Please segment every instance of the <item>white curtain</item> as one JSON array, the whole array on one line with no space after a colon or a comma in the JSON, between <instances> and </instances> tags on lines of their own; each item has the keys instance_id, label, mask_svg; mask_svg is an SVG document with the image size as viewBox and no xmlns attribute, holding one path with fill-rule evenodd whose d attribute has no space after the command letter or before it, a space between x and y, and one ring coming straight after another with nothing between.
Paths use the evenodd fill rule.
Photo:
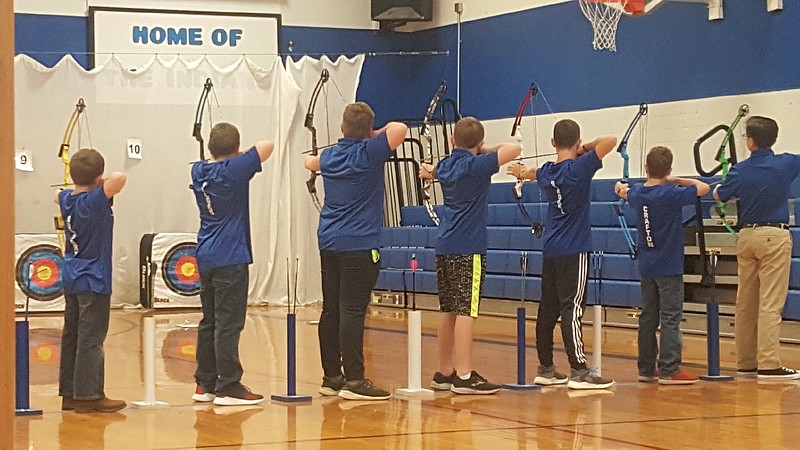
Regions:
<instances>
[{"instance_id":1,"label":"white curtain","mask_svg":"<svg viewBox=\"0 0 800 450\"><path fill-rule=\"evenodd\" d=\"M301 258L299 297L302 304L320 300L318 255L316 248L316 220L305 189L301 152L307 147L308 132L303 129L302 102L308 85L296 82L295 74L286 70L277 56L270 67L259 67L245 57L229 67L216 67L205 58L189 62L179 58L165 59L154 57L147 65L130 72L114 57L106 64L87 73L69 56L49 70L23 54L16 58L16 147L31 152L35 172L16 172L16 233L53 233L52 217L57 214L50 185L62 183L63 167L56 155L69 118L79 97L88 105L81 126L74 131L71 153L89 145L104 153L107 173L120 170L128 174L128 184L115 201L114 266L113 304L136 303L138 294L138 252L141 235L153 232L196 232L199 225L197 207L190 189L190 163L199 159L199 146L190 133L205 78L213 79L214 93L203 119L203 134L207 141L211 123L231 122L240 129L243 150L259 139L274 140L277 149L251 184L251 222L254 262L251 267L250 302L286 303L287 297L286 259ZM129 138L142 140L142 160L127 159L126 146ZM340 87L354 98L358 74L350 78L336 79ZM336 77L334 67L352 67L348 59L343 63L317 62L331 65L331 76ZM303 64L312 67L315 63L309 60Z\"/></svg>"}]
</instances>

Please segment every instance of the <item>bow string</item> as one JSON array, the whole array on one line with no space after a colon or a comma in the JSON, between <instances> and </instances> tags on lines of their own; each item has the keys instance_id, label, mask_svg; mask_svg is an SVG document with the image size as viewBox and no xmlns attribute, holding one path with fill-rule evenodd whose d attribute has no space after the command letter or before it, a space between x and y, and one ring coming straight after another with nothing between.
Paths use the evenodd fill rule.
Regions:
<instances>
[{"instance_id":1,"label":"bow string","mask_svg":"<svg viewBox=\"0 0 800 450\"><path fill-rule=\"evenodd\" d=\"M620 155L623 160L623 165L621 182L628 184L630 177L630 158L627 149L630 138L635 128L642 118L648 114L648 104L642 103L621 140L616 150ZM624 236L629 249L629 254L630 258L635 260L638 255L638 248L632 232L627 222L623 209L624 205L627 203L625 199L621 199L613 205L617 214L620 227L623 231Z\"/></svg>"},{"instance_id":2,"label":"bow string","mask_svg":"<svg viewBox=\"0 0 800 450\"><path fill-rule=\"evenodd\" d=\"M431 132L431 124L434 115L447 89L446 83L442 82L431 100L423 120L422 127L419 134L424 138L424 143L425 153L421 163L432 164L434 159L432 148L433 138ZM431 192L433 185L433 180L425 180L423 184L422 197L428 214L435 225L439 226L440 220L434 209L434 206L431 200Z\"/></svg>"},{"instance_id":3,"label":"bow string","mask_svg":"<svg viewBox=\"0 0 800 450\"><path fill-rule=\"evenodd\" d=\"M536 83L532 83L528 89L519 106L511 131L511 136L522 146L524 140L521 131L522 120L529 105L533 116L533 101L537 94L541 96L551 114L553 112L543 93L540 90ZM539 220L533 220L523 204L523 187L526 180L519 176L515 184L513 192L519 211L531 227L531 233L537 237L541 237L544 230L544 224ZM538 155L538 143L534 139L534 148L535 156L529 157L523 157L521 152L518 162L527 159L544 157L553 155ZM541 210L541 190L539 190L539 205ZM540 219L543 216L540 210ZM535 121L534 123L534 133L535 131Z\"/></svg>"},{"instance_id":4,"label":"bow string","mask_svg":"<svg viewBox=\"0 0 800 450\"><path fill-rule=\"evenodd\" d=\"M308 129L311 134L311 140L312 148L310 152L311 156L318 156L320 149L318 145L317 130L314 124L315 111L319 97L322 92L325 85L330 80L330 75L328 69L323 69L317 82L312 92L305 118L304 126ZM310 175L306 183L307 189L314 205L318 212L321 212L322 204L319 198L316 183L316 179L318 175L316 171L310 171Z\"/></svg>"},{"instance_id":5,"label":"bow string","mask_svg":"<svg viewBox=\"0 0 800 450\"><path fill-rule=\"evenodd\" d=\"M63 165L63 183L59 185L52 185L52 187L60 187L64 188L72 184L70 169L70 150L72 137L76 126L79 130L78 137L80 141L80 129L81 117L85 112L86 106L84 98L79 98L71 115L60 145L58 155ZM59 214L53 218L60 246L64 255L66 251L65 224L59 205ZM89 133L90 145L91 147L91 137ZM87 124L87 135L88 133L88 122Z\"/></svg>"},{"instance_id":6,"label":"bow string","mask_svg":"<svg viewBox=\"0 0 800 450\"><path fill-rule=\"evenodd\" d=\"M205 108L207 103L210 103L209 95L213 89L213 84L211 78L207 78L204 84L202 92L197 107L193 127L193 132L192 136L199 142L200 161L206 160L205 155L204 139L202 133L202 122ZM213 125L211 114L211 108L209 104L209 117L210 125Z\"/></svg>"}]
</instances>

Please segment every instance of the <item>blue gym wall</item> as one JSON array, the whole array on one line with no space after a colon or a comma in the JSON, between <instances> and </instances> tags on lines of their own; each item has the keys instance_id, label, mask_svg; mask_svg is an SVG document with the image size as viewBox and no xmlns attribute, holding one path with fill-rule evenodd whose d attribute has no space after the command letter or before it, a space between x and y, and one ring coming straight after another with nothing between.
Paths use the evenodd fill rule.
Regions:
<instances>
[{"instance_id":1,"label":"blue gym wall","mask_svg":"<svg viewBox=\"0 0 800 450\"><path fill-rule=\"evenodd\" d=\"M555 112L588 110L646 102L651 103L799 88L800 80L800 1L784 2L783 12L767 13L763 1L726 1L723 21L708 21L705 7L696 4L668 3L648 17L622 19L617 36L617 53L594 51L591 46L592 30L575 1L463 23L462 113L485 119L511 118L525 90L533 80L539 84ZM362 52L415 51L450 51L450 56L415 56L367 57L357 97L372 104L377 114L377 122L422 115L439 82L446 79L454 96L456 27L452 25L420 32L382 34L373 30L363 30L286 26L282 28L283 51L289 41L294 42L293 53L351 54ZM85 66L88 47L88 18L82 17L16 14L16 48L51 66L65 53L71 53ZM537 114L547 111L540 101L535 106Z\"/></svg>"}]
</instances>

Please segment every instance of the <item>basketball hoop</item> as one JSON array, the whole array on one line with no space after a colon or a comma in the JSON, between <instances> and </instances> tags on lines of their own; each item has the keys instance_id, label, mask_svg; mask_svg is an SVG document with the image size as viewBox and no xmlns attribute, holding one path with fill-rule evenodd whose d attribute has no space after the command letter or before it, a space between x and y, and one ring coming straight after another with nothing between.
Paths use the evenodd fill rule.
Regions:
<instances>
[{"instance_id":1,"label":"basketball hoop","mask_svg":"<svg viewBox=\"0 0 800 450\"><path fill-rule=\"evenodd\" d=\"M630 14L641 14L644 10L644 0L578 0L582 11L585 16L592 24L594 32L593 46L595 50L600 50L607 49L611 51L616 51L616 33L618 24L623 13Z\"/></svg>"}]
</instances>

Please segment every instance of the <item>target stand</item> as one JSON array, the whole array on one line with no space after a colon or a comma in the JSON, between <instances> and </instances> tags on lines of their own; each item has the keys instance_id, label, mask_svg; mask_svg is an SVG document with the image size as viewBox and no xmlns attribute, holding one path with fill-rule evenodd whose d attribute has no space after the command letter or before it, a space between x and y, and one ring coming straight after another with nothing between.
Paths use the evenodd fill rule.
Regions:
<instances>
[{"instance_id":1,"label":"target stand","mask_svg":"<svg viewBox=\"0 0 800 450\"><path fill-rule=\"evenodd\" d=\"M421 359L422 347L421 341L422 337L422 315L421 311L416 310L416 272L418 268L418 263L414 253L411 260L412 286L412 311L408 312L407 316L408 324L408 387L395 390L396 395L410 397L424 397L433 398L434 393L431 389L423 388L421 379L422 371L422 363Z\"/></svg>"},{"instance_id":2,"label":"target stand","mask_svg":"<svg viewBox=\"0 0 800 450\"><path fill-rule=\"evenodd\" d=\"M721 375L720 366L720 346L719 337L720 333L719 324L719 304L715 298L716 272L720 248L710 248L706 252L708 256L708 282L710 285L710 298L707 304L707 349L708 373L700 376L700 379L706 381L733 381L734 377L725 375Z\"/></svg>"},{"instance_id":3,"label":"target stand","mask_svg":"<svg viewBox=\"0 0 800 450\"><path fill-rule=\"evenodd\" d=\"M508 383L502 385L503 389L520 391L525 390L540 390L541 386L534 384L526 384L526 310L525 306L526 286L526 279L528 264L528 252L522 251L520 258L521 280L520 305L517 309L516 319L517 329L517 383Z\"/></svg>"},{"instance_id":4,"label":"target stand","mask_svg":"<svg viewBox=\"0 0 800 450\"><path fill-rule=\"evenodd\" d=\"M294 288L292 291L291 282L291 267L289 259L287 257L287 313L286 317L287 327L287 393L284 395L271 395L271 401L285 404L310 403L312 400L311 396L303 395L298 395L296 389L296 318L297 296L297 289L299 266L299 256L296 260L294 283Z\"/></svg>"},{"instance_id":5,"label":"target stand","mask_svg":"<svg viewBox=\"0 0 800 450\"><path fill-rule=\"evenodd\" d=\"M144 380L144 399L140 401L130 402L134 407L141 408L167 408L170 404L156 400L155 387L156 387L155 374L155 318L149 313L143 320L143 358Z\"/></svg>"},{"instance_id":6,"label":"target stand","mask_svg":"<svg viewBox=\"0 0 800 450\"><path fill-rule=\"evenodd\" d=\"M15 416L36 416L44 414L41 409L32 409L30 406L30 364L29 323L26 316L24 320L15 322L16 328L16 389Z\"/></svg>"}]
</instances>

